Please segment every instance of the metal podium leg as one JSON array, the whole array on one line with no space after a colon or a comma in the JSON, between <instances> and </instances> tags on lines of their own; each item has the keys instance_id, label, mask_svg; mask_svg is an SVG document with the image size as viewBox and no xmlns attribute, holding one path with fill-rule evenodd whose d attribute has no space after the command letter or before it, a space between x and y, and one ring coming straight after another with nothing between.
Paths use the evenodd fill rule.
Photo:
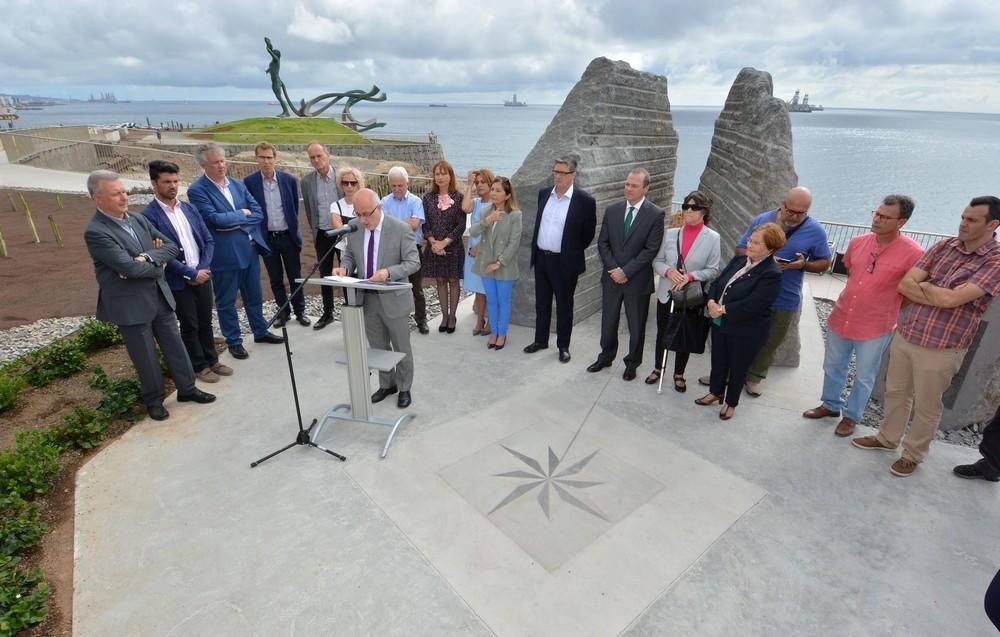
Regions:
<instances>
[{"instance_id":1,"label":"metal podium leg","mask_svg":"<svg viewBox=\"0 0 1000 637\"><path fill-rule=\"evenodd\" d=\"M362 306L342 306L342 313L344 342L347 358L349 392L353 418L360 420L369 420L372 414L372 409L370 396L369 375L367 352L368 346L364 322L364 311Z\"/></svg>"}]
</instances>

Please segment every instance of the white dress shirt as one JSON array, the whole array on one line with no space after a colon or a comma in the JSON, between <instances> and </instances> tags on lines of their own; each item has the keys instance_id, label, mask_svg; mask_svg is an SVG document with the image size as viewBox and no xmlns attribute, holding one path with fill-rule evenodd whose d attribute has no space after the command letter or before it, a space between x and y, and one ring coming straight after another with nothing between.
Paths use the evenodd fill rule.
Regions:
<instances>
[{"instance_id":1,"label":"white dress shirt","mask_svg":"<svg viewBox=\"0 0 1000 637\"><path fill-rule=\"evenodd\" d=\"M200 261L200 251L192 229L179 201L172 207L158 198L155 198L177 234L183 254L183 262L191 267L196 268Z\"/></svg>"},{"instance_id":2,"label":"white dress shirt","mask_svg":"<svg viewBox=\"0 0 1000 637\"><path fill-rule=\"evenodd\" d=\"M557 253L561 251L561 246L564 228L570 202L575 188L571 185L562 197L557 196L555 188L552 189L550 196L544 207L540 224L537 245L539 249Z\"/></svg>"},{"instance_id":3,"label":"white dress shirt","mask_svg":"<svg viewBox=\"0 0 1000 637\"><path fill-rule=\"evenodd\" d=\"M372 233L374 233L374 243L373 272L365 272L363 277L358 278L371 278L374 272L378 270L378 260L381 232L385 220L384 213L378 224L374 230L365 229L363 238L362 255L363 259L358 269L361 271L367 269L368 257L368 244Z\"/></svg>"}]
</instances>

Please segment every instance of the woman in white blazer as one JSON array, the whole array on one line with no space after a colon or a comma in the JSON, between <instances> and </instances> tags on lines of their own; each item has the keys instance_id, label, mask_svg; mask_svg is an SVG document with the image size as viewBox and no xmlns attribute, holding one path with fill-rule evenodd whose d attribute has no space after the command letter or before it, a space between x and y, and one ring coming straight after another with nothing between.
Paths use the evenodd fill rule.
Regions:
<instances>
[{"instance_id":1,"label":"woman in white blazer","mask_svg":"<svg viewBox=\"0 0 1000 637\"><path fill-rule=\"evenodd\" d=\"M704 303L691 307L681 307L671 299L671 290L680 290L686 286L700 285L706 292L710 283L718 276L720 269L720 235L707 226L711 214L712 198L699 191L693 191L685 197L683 205L683 226L666 230L658 255L653 260L654 271L662 277L657 286L657 327L655 368L645 380L646 384L657 384L663 372L664 354L667 349L676 352L673 379L674 389L679 392L686 392L685 370L691 353L703 353L709 328L708 318L704 316Z\"/></svg>"}]
</instances>

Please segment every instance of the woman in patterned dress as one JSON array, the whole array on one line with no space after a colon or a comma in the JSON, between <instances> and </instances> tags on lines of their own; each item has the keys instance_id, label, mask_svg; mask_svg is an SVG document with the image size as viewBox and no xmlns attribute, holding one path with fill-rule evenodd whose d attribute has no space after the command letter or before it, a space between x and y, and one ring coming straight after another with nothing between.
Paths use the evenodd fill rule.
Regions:
<instances>
[{"instance_id":1,"label":"woman in patterned dress","mask_svg":"<svg viewBox=\"0 0 1000 637\"><path fill-rule=\"evenodd\" d=\"M489 335L491 331L487 316L487 302L484 285L480 276L473 271L473 265L479 249L478 245L481 236L469 236L467 254L465 258L464 283L466 289L475 293L473 308L476 315L476 321L472 335ZM494 173L486 167L469 171L466 188L462 203L462 208L465 213L470 215L468 221L470 227L480 221L482 210L490 204L490 190L495 177Z\"/></svg>"},{"instance_id":2,"label":"woman in patterned dress","mask_svg":"<svg viewBox=\"0 0 1000 637\"><path fill-rule=\"evenodd\" d=\"M435 278L438 298L441 307L442 321L438 328L439 332L455 333L456 315L460 292L460 281L464 273L464 258L463 237L466 225L466 215L462 210L463 195L458 190L457 181L454 170L448 161L441 160L432 167L433 183L432 191L423 196L424 217L423 232L427 242L424 253L422 276Z\"/></svg>"}]
</instances>

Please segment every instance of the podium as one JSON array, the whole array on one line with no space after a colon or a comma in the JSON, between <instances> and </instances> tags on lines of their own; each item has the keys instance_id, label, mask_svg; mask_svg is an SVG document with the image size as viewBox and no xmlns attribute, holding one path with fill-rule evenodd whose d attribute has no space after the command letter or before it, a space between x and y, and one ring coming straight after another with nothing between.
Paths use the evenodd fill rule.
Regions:
<instances>
[{"instance_id":1,"label":"podium","mask_svg":"<svg viewBox=\"0 0 1000 637\"><path fill-rule=\"evenodd\" d=\"M365 423L390 428L380 457L385 458L393 438L401 424L415 417L413 413L405 412L396 419L374 417L371 400L369 380L371 370L390 371L404 358L405 353L369 348L366 334L363 304L365 294L377 294L412 289L412 285L407 281L379 283L342 277L304 279L306 284L345 288L347 298L341 313L345 352L345 356L335 361L347 365L350 402L334 405L310 431L310 440L314 443L329 420Z\"/></svg>"}]
</instances>

